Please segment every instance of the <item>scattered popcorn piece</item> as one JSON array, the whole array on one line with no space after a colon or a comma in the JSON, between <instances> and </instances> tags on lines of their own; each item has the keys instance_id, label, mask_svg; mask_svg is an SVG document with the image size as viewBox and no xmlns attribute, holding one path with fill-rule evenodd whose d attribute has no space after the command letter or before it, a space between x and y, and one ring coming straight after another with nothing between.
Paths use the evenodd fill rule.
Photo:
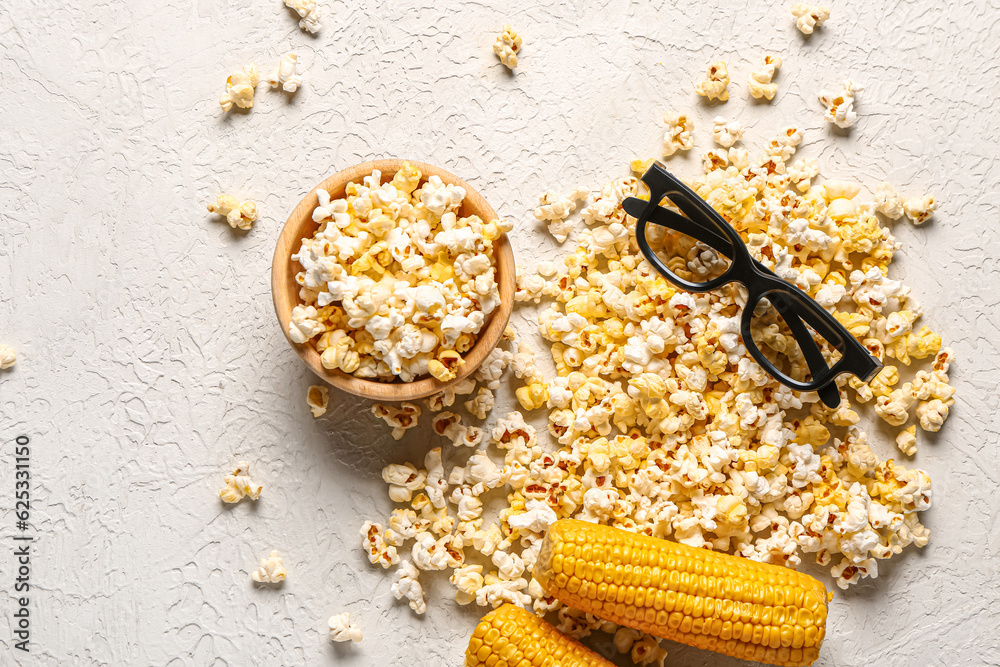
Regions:
<instances>
[{"instance_id":1,"label":"scattered popcorn piece","mask_svg":"<svg viewBox=\"0 0 1000 667\"><path fill-rule=\"evenodd\" d=\"M248 109L253 107L253 101L255 89L259 82L259 76L255 64L251 63L243 68L243 70L235 72L227 78L226 92L219 101L223 112L229 112L234 105L240 108Z\"/></svg>"},{"instance_id":2,"label":"scattered popcorn piece","mask_svg":"<svg viewBox=\"0 0 1000 667\"><path fill-rule=\"evenodd\" d=\"M313 385L309 387L307 394L307 403L311 410L313 418L318 418L324 414L327 410L329 402L329 389L324 386Z\"/></svg>"},{"instance_id":3,"label":"scattered popcorn piece","mask_svg":"<svg viewBox=\"0 0 1000 667\"><path fill-rule=\"evenodd\" d=\"M402 560L395 573L395 580L391 587L392 595L398 600L405 598L409 601L410 608L417 614L425 614L426 608L422 586L418 580L419 572L410 560Z\"/></svg>"},{"instance_id":4,"label":"scattered popcorn piece","mask_svg":"<svg viewBox=\"0 0 1000 667\"><path fill-rule=\"evenodd\" d=\"M916 225L920 225L927 221L933 214L937 207L935 200L932 196L926 195L906 199L903 203L902 208L904 213L911 222Z\"/></svg>"},{"instance_id":5,"label":"scattered popcorn piece","mask_svg":"<svg viewBox=\"0 0 1000 667\"><path fill-rule=\"evenodd\" d=\"M382 524L365 521L360 530L370 563L377 564L386 569L400 562L396 547L386 543Z\"/></svg>"},{"instance_id":6,"label":"scattered popcorn piece","mask_svg":"<svg viewBox=\"0 0 1000 667\"><path fill-rule=\"evenodd\" d=\"M489 412L493 409L494 403L494 394L488 387L480 387L476 396L464 403L466 410L478 419L483 420Z\"/></svg>"},{"instance_id":7,"label":"scattered popcorn piece","mask_svg":"<svg viewBox=\"0 0 1000 667\"><path fill-rule=\"evenodd\" d=\"M270 552L268 557L260 559L259 568L251 573L251 579L255 582L260 583L275 584L283 582L286 578L287 573L282 561L279 551L275 550Z\"/></svg>"},{"instance_id":8,"label":"scattered popcorn piece","mask_svg":"<svg viewBox=\"0 0 1000 667\"><path fill-rule=\"evenodd\" d=\"M916 425L912 425L899 433L896 438L896 443L901 452L908 456L914 455L916 451Z\"/></svg>"},{"instance_id":9,"label":"scattered popcorn piece","mask_svg":"<svg viewBox=\"0 0 1000 667\"><path fill-rule=\"evenodd\" d=\"M756 99L764 98L768 100L772 100L776 94L777 88L777 84L773 82L773 78L782 64L782 60L779 56L766 55L760 69L752 71L748 77L748 84L750 95Z\"/></svg>"},{"instance_id":10,"label":"scattered popcorn piece","mask_svg":"<svg viewBox=\"0 0 1000 667\"><path fill-rule=\"evenodd\" d=\"M480 606L489 606L496 608L505 603L511 603L523 608L532 602L530 596L522 592L527 586L527 581L522 578L514 580L501 580L492 574L483 579L486 583L476 592L476 603Z\"/></svg>"},{"instance_id":11,"label":"scattered popcorn piece","mask_svg":"<svg viewBox=\"0 0 1000 667\"><path fill-rule=\"evenodd\" d=\"M224 477L225 488L219 490L219 496L224 502L232 504L238 502L244 497L248 497L254 500L258 499L262 490L262 485L256 485L249 476L249 464L245 461L239 461L232 474Z\"/></svg>"},{"instance_id":12,"label":"scattered popcorn piece","mask_svg":"<svg viewBox=\"0 0 1000 667\"><path fill-rule=\"evenodd\" d=\"M16 352L10 345L0 344L0 370L8 369L14 366L16 362Z\"/></svg>"},{"instance_id":13,"label":"scattered popcorn piece","mask_svg":"<svg viewBox=\"0 0 1000 667\"><path fill-rule=\"evenodd\" d=\"M720 60L711 63L708 69L706 80L696 85L696 92L710 100L716 99L723 102L728 100L729 94L727 87L730 82L727 66L725 62Z\"/></svg>"},{"instance_id":14,"label":"scattered popcorn piece","mask_svg":"<svg viewBox=\"0 0 1000 667\"><path fill-rule=\"evenodd\" d=\"M742 138L744 130L742 124L737 121L727 121L723 116L718 116L713 121L713 139L721 146L725 148L730 147Z\"/></svg>"},{"instance_id":15,"label":"scattered popcorn piece","mask_svg":"<svg viewBox=\"0 0 1000 667\"><path fill-rule=\"evenodd\" d=\"M363 641L363 633L361 629L351 621L349 612L345 612L340 614L335 614L330 617L328 621L329 635L331 641L336 642L345 642L349 641L357 643Z\"/></svg>"},{"instance_id":16,"label":"scattered popcorn piece","mask_svg":"<svg viewBox=\"0 0 1000 667\"><path fill-rule=\"evenodd\" d=\"M839 92L827 90L822 90L819 94L819 101L827 107L824 117L827 121L836 125L841 128L848 128L854 125L857 119L857 115L854 109L857 94L861 92L863 88L848 78L842 82L842 90Z\"/></svg>"},{"instance_id":17,"label":"scattered popcorn piece","mask_svg":"<svg viewBox=\"0 0 1000 667\"><path fill-rule=\"evenodd\" d=\"M904 212L903 205L895 188L889 182L881 182L877 187L874 194L875 210L892 220L896 220L903 216Z\"/></svg>"},{"instance_id":18,"label":"scattered popcorn piece","mask_svg":"<svg viewBox=\"0 0 1000 667\"><path fill-rule=\"evenodd\" d=\"M297 59L297 55L292 52L283 55L267 82L274 88L281 87L284 92L295 93L302 83L302 77L295 74Z\"/></svg>"},{"instance_id":19,"label":"scattered popcorn piece","mask_svg":"<svg viewBox=\"0 0 1000 667\"><path fill-rule=\"evenodd\" d=\"M396 440L401 439L405 431L416 426L421 412L420 406L407 402L402 402L398 405L373 404L371 412L376 416L384 420L392 429L392 437Z\"/></svg>"},{"instance_id":20,"label":"scattered popcorn piece","mask_svg":"<svg viewBox=\"0 0 1000 667\"><path fill-rule=\"evenodd\" d=\"M485 383L488 388L492 390L499 388L502 374L513 359L513 354L499 346L490 352L473 375L476 381Z\"/></svg>"},{"instance_id":21,"label":"scattered popcorn piece","mask_svg":"<svg viewBox=\"0 0 1000 667\"><path fill-rule=\"evenodd\" d=\"M300 18L299 25L300 29L305 30L313 35L321 29L320 19L316 0L284 0L285 5L296 12Z\"/></svg>"},{"instance_id":22,"label":"scattered popcorn piece","mask_svg":"<svg viewBox=\"0 0 1000 667\"><path fill-rule=\"evenodd\" d=\"M459 416L450 412L440 412L432 419L432 428L434 432L451 440L454 446L476 447L482 440L484 433L482 429L474 426L464 426ZM488 410L483 412L482 420Z\"/></svg>"},{"instance_id":23,"label":"scattered popcorn piece","mask_svg":"<svg viewBox=\"0 0 1000 667\"><path fill-rule=\"evenodd\" d=\"M644 174L656 161L656 159L652 158L644 160L638 158L630 161L630 169L635 175L640 176Z\"/></svg>"},{"instance_id":24,"label":"scattered popcorn piece","mask_svg":"<svg viewBox=\"0 0 1000 667\"><path fill-rule=\"evenodd\" d=\"M664 117L664 122L667 127L663 140L663 157L669 157L679 150L690 150L693 146L692 132L694 128L693 122L686 115L674 112L667 112Z\"/></svg>"},{"instance_id":25,"label":"scattered popcorn piece","mask_svg":"<svg viewBox=\"0 0 1000 667\"><path fill-rule=\"evenodd\" d=\"M208 211L225 217L229 225L234 229L238 228L245 231L249 230L257 219L258 213L256 204L250 200L240 203L236 198L229 195L219 194L215 203L210 203L206 206Z\"/></svg>"},{"instance_id":26,"label":"scattered popcorn piece","mask_svg":"<svg viewBox=\"0 0 1000 667\"><path fill-rule=\"evenodd\" d=\"M812 179L819 175L819 166L817 160L810 158L798 160L786 168L786 173L790 179L790 183L796 187L799 191L804 193L810 190Z\"/></svg>"},{"instance_id":27,"label":"scattered popcorn piece","mask_svg":"<svg viewBox=\"0 0 1000 667\"><path fill-rule=\"evenodd\" d=\"M518 52L522 44L522 39L513 29L510 25L505 25L502 32L498 35L493 47L494 52L503 64L510 69L515 69L518 65Z\"/></svg>"},{"instance_id":28,"label":"scattered popcorn piece","mask_svg":"<svg viewBox=\"0 0 1000 667\"><path fill-rule=\"evenodd\" d=\"M795 3L792 7L791 12L796 21L796 27L804 34L812 34L816 27L820 27L823 22L829 19L830 15L830 7L812 5L804 3Z\"/></svg>"},{"instance_id":29,"label":"scattered popcorn piece","mask_svg":"<svg viewBox=\"0 0 1000 667\"><path fill-rule=\"evenodd\" d=\"M544 535L549 526L557 520L557 515L547 503L537 500L529 500L526 504L524 513L509 517L507 521L509 526L513 529L534 533L538 535Z\"/></svg>"},{"instance_id":30,"label":"scattered popcorn piece","mask_svg":"<svg viewBox=\"0 0 1000 667\"><path fill-rule=\"evenodd\" d=\"M589 189L582 187L577 187L564 197L559 197L555 192L549 191L539 197L539 206L533 212L535 219L541 222L547 222L550 234L560 243L565 241L573 227L573 223L566 220L577 207L577 202L586 202L590 194Z\"/></svg>"},{"instance_id":31,"label":"scattered popcorn piece","mask_svg":"<svg viewBox=\"0 0 1000 667\"><path fill-rule=\"evenodd\" d=\"M482 575L483 565L467 565L462 567L456 568L450 578L450 582L456 587L456 602L461 605L467 605L475 601L478 590L484 585L484 578Z\"/></svg>"},{"instance_id":32,"label":"scattered popcorn piece","mask_svg":"<svg viewBox=\"0 0 1000 667\"><path fill-rule=\"evenodd\" d=\"M877 578L877 560L870 558L857 563L845 558L837 565L831 569L831 573L834 577L839 588L846 590L851 584L855 584L862 578Z\"/></svg>"},{"instance_id":33,"label":"scattered popcorn piece","mask_svg":"<svg viewBox=\"0 0 1000 667\"><path fill-rule=\"evenodd\" d=\"M921 429L930 432L938 432L948 416L950 405L954 404L952 400L943 401L937 398L927 401L921 401L916 409L916 413Z\"/></svg>"},{"instance_id":34,"label":"scattered popcorn piece","mask_svg":"<svg viewBox=\"0 0 1000 667\"><path fill-rule=\"evenodd\" d=\"M640 639L633 644L629 653L632 660L636 665L655 665L662 667L668 651L660 646L658 639L650 635L643 633Z\"/></svg>"},{"instance_id":35,"label":"scattered popcorn piece","mask_svg":"<svg viewBox=\"0 0 1000 667\"><path fill-rule=\"evenodd\" d=\"M477 385L474 378L468 377L447 387L439 393L433 395L426 400L426 404L432 412L436 412L453 405L456 397L470 394L475 391Z\"/></svg>"}]
</instances>

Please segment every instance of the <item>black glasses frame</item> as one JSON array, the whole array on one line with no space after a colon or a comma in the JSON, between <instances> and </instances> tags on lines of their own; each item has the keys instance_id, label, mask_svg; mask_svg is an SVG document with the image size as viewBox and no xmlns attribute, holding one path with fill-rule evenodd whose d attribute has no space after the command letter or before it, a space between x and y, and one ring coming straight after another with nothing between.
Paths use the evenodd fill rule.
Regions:
<instances>
[{"instance_id":1,"label":"black glasses frame","mask_svg":"<svg viewBox=\"0 0 1000 667\"><path fill-rule=\"evenodd\" d=\"M631 196L622 202L624 210L636 220L636 237L641 252L656 270L675 285L687 291L705 293L732 282L738 282L748 290L748 297L742 313L741 332L743 344L757 362L776 380L797 391L816 391L826 406L836 408L840 402L840 393L835 381L841 373L850 373L867 382L881 370L882 364L837 320L803 291L774 274L771 270L753 258L739 234L715 209L657 162L640 178L650 190L649 202ZM649 223L668 228L691 237L731 260L730 265L722 275L702 283L690 282L673 273L651 249L645 232ZM751 322L756 306L765 298L781 315L799 346L811 374L809 382L796 380L782 373L759 349L751 334ZM842 355L831 367L807 328L807 324ZM659 205L667 197L685 216Z\"/></svg>"}]
</instances>

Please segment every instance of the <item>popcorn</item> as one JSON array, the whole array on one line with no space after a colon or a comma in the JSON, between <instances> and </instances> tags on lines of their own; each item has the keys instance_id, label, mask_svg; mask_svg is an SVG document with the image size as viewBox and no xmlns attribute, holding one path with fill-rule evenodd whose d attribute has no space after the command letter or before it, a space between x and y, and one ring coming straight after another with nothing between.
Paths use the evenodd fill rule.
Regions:
<instances>
[{"instance_id":1,"label":"popcorn","mask_svg":"<svg viewBox=\"0 0 1000 667\"><path fill-rule=\"evenodd\" d=\"M299 24L299 28L313 34L317 33L321 27L319 20L319 14L316 0L284 0L285 5L296 12L301 18Z\"/></svg>"},{"instance_id":2,"label":"popcorn","mask_svg":"<svg viewBox=\"0 0 1000 667\"><path fill-rule=\"evenodd\" d=\"M446 383L456 378L465 353L471 349L487 318L500 305L493 248L494 242L513 226L502 220L483 221L476 216L458 217L466 191L433 175L421 184L421 173L406 162L389 182L384 183L377 169L359 183L349 183L342 198L332 200L328 191L319 189L312 217L320 226L312 237L305 238L292 258L303 268L296 276L302 302L294 308L288 336L298 345L312 340L325 368L340 370L360 378L409 381L428 374Z\"/></svg>"},{"instance_id":3,"label":"popcorn","mask_svg":"<svg viewBox=\"0 0 1000 667\"><path fill-rule=\"evenodd\" d=\"M298 89L302 82L302 77L295 74L297 62L297 55L292 52L283 55L267 82L274 88L281 87L284 92L295 93Z\"/></svg>"},{"instance_id":4,"label":"popcorn","mask_svg":"<svg viewBox=\"0 0 1000 667\"><path fill-rule=\"evenodd\" d=\"M513 29L510 25L505 25L502 32L498 35L493 47L493 51L504 65L513 71L518 65L518 60L517 55L522 43L522 39Z\"/></svg>"},{"instance_id":5,"label":"popcorn","mask_svg":"<svg viewBox=\"0 0 1000 667\"><path fill-rule=\"evenodd\" d=\"M484 583L484 578L482 575L483 565L467 565L455 569L449 580L456 588L455 600L461 605L467 605L475 601L479 589L483 587Z\"/></svg>"},{"instance_id":6,"label":"popcorn","mask_svg":"<svg viewBox=\"0 0 1000 667\"><path fill-rule=\"evenodd\" d=\"M896 443L902 453L909 456L915 455L916 449L916 424L901 431L896 438Z\"/></svg>"},{"instance_id":7,"label":"popcorn","mask_svg":"<svg viewBox=\"0 0 1000 667\"><path fill-rule=\"evenodd\" d=\"M14 366L16 362L16 352L10 345L0 344L0 370L8 369Z\"/></svg>"},{"instance_id":8,"label":"popcorn","mask_svg":"<svg viewBox=\"0 0 1000 667\"><path fill-rule=\"evenodd\" d=\"M939 431L943 423L948 416L950 406L954 402L951 400L944 401L936 398L929 401L924 401L920 402L916 409L916 413L921 429L930 432L935 432Z\"/></svg>"},{"instance_id":9,"label":"popcorn","mask_svg":"<svg viewBox=\"0 0 1000 667\"><path fill-rule=\"evenodd\" d=\"M424 490L432 506L440 509L445 507L444 494L448 487L448 483L444 473L441 448L437 447L428 451L425 456L424 465L426 469Z\"/></svg>"},{"instance_id":10,"label":"popcorn","mask_svg":"<svg viewBox=\"0 0 1000 667\"><path fill-rule=\"evenodd\" d=\"M389 486L389 496L395 502L409 502L412 498L412 494L425 486L426 476L426 471L420 471L412 464L406 463L404 464L391 464L382 469L382 478ZM451 413L442 413L453 416Z\"/></svg>"},{"instance_id":11,"label":"popcorn","mask_svg":"<svg viewBox=\"0 0 1000 667\"><path fill-rule=\"evenodd\" d=\"M491 558L493 564L497 567L500 578L507 581L515 580L519 579L525 568L523 560L515 554L511 554L501 551L495 551Z\"/></svg>"},{"instance_id":12,"label":"popcorn","mask_svg":"<svg viewBox=\"0 0 1000 667\"><path fill-rule=\"evenodd\" d=\"M868 577L877 578L877 561L873 559L866 559L861 562L856 564L847 559L843 559L840 563L831 569L831 574L835 577L838 587L844 590L848 589L850 584L855 584L862 578Z\"/></svg>"},{"instance_id":13,"label":"popcorn","mask_svg":"<svg viewBox=\"0 0 1000 667\"><path fill-rule=\"evenodd\" d=\"M903 205L895 188L887 182L881 182L877 187L874 194L874 200L875 210L890 219L896 220L903 216L904 212Z\"/></svg>"},{"instance_id":14,"label":"popcorn","mask_svg":"<svg viewBox=\"0 0 1000 667\"><path fill-rule=\"evenodd\" d=\"M251 201L240 202L236 198L229 195L219 194L215 203L210 203L206 206L208 211L225 217L229 225L234 229L249 230L257 219L258 213L256 204Z\"/></svg>"},{"instance_id":15,"label":"popcorn","mask_svg":"<svg viewBox=\"0 0 1000 667\"><path fill-rule=\"evenodd\" d=\"M799 160L786 168L786 173L790 179L790 183L796 187L799 191L804 193L810 190L812 179L819 175L819 170L818 161L814 159L808 158Z\"/></svg>"},{"instance_id":16,"label":"popcorn","mask_svg":"<svg viewBox=\"0 0 1000 667\"><path fill-rule=\"evenodd\" d=\"M713 121L713 138L721 147L728 148L741 139L744 131L742 124L737 121L727 121L723 116L718 116Z\"/></svg>"},{"instance_id":17,"label":"popcorn","mask_svg":"<svg viewBox=\"0 0 1000 667\"><path fill-rule=\"evenodd\" d=\"M483 430L474 426L463 426L459 416L450 412L439 412L432 421L432 428L434 432L451 440L454 446L476 447L482 440L483 436Z\"/></svg>"},{"instance_id":18,"label":"popcorn","mask_svg":"<svg viewBox=\"0 0 1000 667\"><path fill-rule=\"evenodd\" d=\"M632 661L637 665L650 665L655 664L659 667L663 667L667 651L660 646L658 639L650 635L643 633L641 638L633 644L629 652Z\"/></svg>"},{"instance_id":19,"label":"popcorn","mask_svg":"<svg viewBox=\"0 0 1000 667\"><path fill-rule=\"evenodd\" d=\"M792 7L791 12L796 21L796 27L804 34L811 35L816 27L820 27L823 22L829 19L831 10L827 7L812 5L804 3L795 3Z\"/></svg>"},{"instance_id":20,"label":"popcorn","mask_svg":"<svg viewBox=\"0 0 1000 667\"><path fill-rule=\"evenodd\" d=\"M313 417L317 418L323 415L327 410L329 402L329 389L324 386L313 385L309 387L307 394L307 403L310 408Z\"/></svg>"},{"instance_id":21,"label":"popcorn","mask_svg":"<svg viewBox=\"0 0 1000 667\"><path fill-rule=\"evenodd\" d=\"M304 343L322 332L325 326L318 320L319 314L315 307L311 306L303 306L299 305L294 307L291 319L289 325L289 337L295 343Z\"/></svg>"},{"instance_id":22,"label":"popcorn","mask_svg":"<svg viewBox=\"0 0 1000 667\"><path fill-rule=\"evenodd\" d=\"M524 513L509 517L507 522L511 529L543 535L550 525L558 519L557 514L544 502L536 500L529 500L526 504Z\"/></svg>"},{"instance_id":23,"label":"popcorn","mask_svg":"<svg viewBox=\"0 0 1000 667\"><path fill-rule=\"evenodd\" d=\"M633 173L638 176L642 175L656 162L656 158L652 158L644 160L638 158L630 161L630 168Z\"/></svg>"},{"instance_id":24,"label":"popcorn","mask_svg":"<svg viewBox=\"0 0 1000 667\"><path fill-rule=\"evenodd\" d=\"M336 642L344 642L349 641L357 643L363 641L363 633L359 627L351 622L349 612L332 615L328 620L329 636L331 641Z\"/></svg>"},{"instance_id":25,"label":"popcorn","mask_svg":"<svg viewBox=\"0 0 1000 667\"><path fill-rule=\"evenodd\" d=\"M494 390L498 389L500 385L500 380L504 371L511 362L513 358L513 354L506 350L498 346L490 352L473 375L475 380L485 383L488 388Z\"/></svg>"},{"instance_id":26,"label":"popcorn","mask_svg":"<svg viewBox=\"0 0 1000 667\"><path fill-rule=\"evenodd\" d=\"M716 99L723 102L728 100L729 94L727 87L730 81L726 64L725 62L720 60L710 64L708 71L706 80L697 84L695 89L698 94L708 98L709 100Z\"/></svg>"},{"instance_id":27,"label":"popcorn","mask_svg":"<svg viewBox=\"0 0 1000 667\"><path fill-rule=\"evenodd\" d=\"M467 411L478 419L483 420L489 412L493 409L494 403L494 394L488 387L480 387L478 392L475 397L465 402L464 404Z\"/></svg>"},{"instance_id":28,"label":"popcorn","mask_svg":"<svg viewBox=\"0 0 1000 667\"><path fill-rule=\"evenodd\" d=\"M535 219L541 222L548 222L548 230L558 242L563 243L574 225L565 219L575 210L578 201L585 202L590 195L589 189L582 187L572 189L565 197L559 197L554 191L548 191L539 197L539 206L533 212Z\"/></svg>"},{"instance_id":29,"label":"popcorn","mask_svg":"<svg viewBox=\"0 0 1000 667\"><path fill-rule=\"evenodd\" d=\"M384 420L392 429L392 437L396 440L401 439L405 431L416 426L421 412L420 406L407 402L401 402L398 407L394 405L374 404L371 410L374 415Z\"/></svg>"},{"instance_id":30,"label":"popcorn","mask_svg":"<svg viewBox=\"0 0 1000 667\"><path fill-rule=\"evenodd\" d=\"M928 195L923 196L907 198L902 205L903 212L910 221L916 225L920 225L927 221L933 214L937 207L934 198Z\"/></svg>"},{"instance_id":31,"label":"popcorn","mask_svg":"<svg viewBox=\"0 0 1000 667\"><path fill-rule=\"evenodd\" d=\"M667 112L664 117L664 122L667 127L663 140L663 148L662 152L664 157L669 157L679 150L690 150L693 146L692 132L694 128L693 122L685 115L674 112Z\"/></svg>"},{"instance_id":32,"label":"popcorn","mask_svg":"<svg viewBox=\"0 0 1000 667\"><path fill-rule=\"evenodd\" d=\"M777 84L772 82L773 77L782 64L782 60L779 56L766 55L760 69L751 72L748 77L748 86L751 96L757 99L764 98L768 100L772 100L776 94L777 88Z\"/></svg>"},{"instance_id":33,"label":"popcorn","mask_svg":"<svg viewBox=\"0 0 1000 667\"><path fill-rule=\"evenodd\" d=\"M419 572L409 560L402 560L395 573L395 580L391 587L392 595L398 600L405 598L409 601L410 608L417 614L424 614L426 610L426 604L424 599L422 586L418 579Z\"/></svg>"},{"instance_id":34,"label":"popcorn","mask_svg":"<svg viewBox=\"0 0 1000 667\"><path fill-rule=\"evenodd\" d=\"M262 485L255 484L249 476L249 464L245 461L239 461L232 474L224 477L225 488L219 490L219 495L223 502L231 504L239 502L244 496L256 501L259 497L262 490Z\"/></svg>"},{"instance_id":35,"label":"popcorn","mask_svg":"<svg viewBox=\"0 0 1000 667\"><path fill-rule=\"evenodd\" d=\"M429 397L426 401L428 408L432 411L439 411L454 404L456 396L471 394L476 388L476 380L473 378L466 378L451 385L440 392Z\"/></svg>"},{"instance_id":36,"label":"popcorn","mask_svg":"<svg viewBox=\"0 0 1000 667\"><path fill-rule=\"evenodd\" d=\"M848 78L842 82L842 90L838 92L823 89L819 94L819 101L827 107L824 117L827 121L845 129L853 126L857 119L857 115L854 110L856 95L864 89Z\"/></svg>"},{"instance_id":37,"label":"popcorn","mask_svg":"<svg viewBox=\"0 0 1000 667\"><path fill-rule=\"evenodd\" d=\"M433 359L428 362L428 370L430 374L440 381L445 382L449 381L455 378L458 370L465 362L461 355L453 350L442 350L438 355L437 359Z\"/></svg>"},{"instance_id":38,"label":"popcorn","mask_svg":"<svg viewBox=\"0 0 1000 667\"><path fill-rule=\"evenodd\" d=\"M382 524L366 521L360 529L360 533L363 538L365 547L370 563L380 565L384 568L388 568L400 561L396 547L386 544Z\"/></svg>"},{"instance_id":39,"label":"popcorn","mask_svg":"<svg viewBox=\"0 0 1000 667\"><path fill-rule=\"evenodd\" d=\"M251 573L251 578L255 583L278 584L285 580L287 573L282 561L280 553L276 550L270 552L268 557L260 559L259 568Z\"/></svg>"},{"instance_id":40,"label":"popcorn","mask_svg":"<svg viewBox=\"0 0 1000 667\"><path fill-rule=\"evenodd\" d=\"M226 87L226 92L219 101L223 112L229 112L234 105L240 108L247 109L252 108L255 89L259 82L259 76L255 64L245 65L242 71L236 71L227 78Z\"/></svg>"},{"instance_id":41,"label":"popcorn","mask_svg":"<svg viewBox=\"0 0 1000 667\"><path fill-rule=\"evenodd\" d=\"M480 606L489 606L496 608L506 603L511 603L523 608L532 602L530 596L521 591L527 587L527 581L522 578L514 580L500 580L491 575L483 580L490 583L485 584L476 592L476 603Z\"/></svg>"}]
</instances>

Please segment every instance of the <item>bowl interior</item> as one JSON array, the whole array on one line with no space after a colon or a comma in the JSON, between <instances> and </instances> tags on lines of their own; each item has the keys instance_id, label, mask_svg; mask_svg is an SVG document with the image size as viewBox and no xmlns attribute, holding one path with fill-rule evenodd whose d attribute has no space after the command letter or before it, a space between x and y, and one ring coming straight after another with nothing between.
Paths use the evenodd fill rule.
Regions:
<instances>
[{"instance_id":1,"label":"bowl interior","mask_svg":"<svg viewBox=\"0 0 1000 667\"><path fill-rule=\"evenodd\" d=\"M381 182L389 182L405 160L377 160L356 165L327 178L303 198L290 215L279 237L272 263L272 296L276 313L283 333L297 353L312 371L331 384L352 394L377 400L398 401L419 399L436 393L472 374L497 344L508 322L512 306L515 281L513 253L505 233L494 242L494 258L501 303L487 318L472 349L464 355L465 362L454 379L444 383L429 375L408 383L400 381L384 382L354 377L339 370L324 369L320 361L320 356L312 343L296 344L289 339L288 328L293 308L301 303L298 295L299 287L295 279L302 267L290 257L298 251L302 239L314 235L320 225L312 220L312 212L318 204L316 190L321 188L328 191L333 199L343 198L348 182L359 182L377 168L382 173ZM438 175L444 182L462 186L467 194L459 210L459 217L477 215L484 220L496 219L497 215L481 195L459 178L435 166L413 161L407 161L422 172L421 184L431 175Z\"/></svg>"}]
</instances>

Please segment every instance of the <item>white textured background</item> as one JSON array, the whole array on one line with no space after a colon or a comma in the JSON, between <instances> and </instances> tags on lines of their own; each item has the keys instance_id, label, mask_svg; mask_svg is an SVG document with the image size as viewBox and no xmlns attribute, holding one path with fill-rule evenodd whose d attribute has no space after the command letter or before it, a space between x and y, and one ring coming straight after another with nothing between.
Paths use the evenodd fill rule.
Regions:
<instances>
[{"instance_id":1,"label":"white textured background","mask_svg":"<svg viewBox=\"0 0 1000 667\"><path fill-rule=\"evenodd\" d=\"M696 151L669 164L682 175L694 175L716 113L747 122L746 145L760 144L789 121L807 129L802 155L819 157L824 176L854 176L870 187L885 177L910 194L933 193L941 204L934 221L922 228L895 225L904 250L894 268L924 301L927 320L958 352L954 414L939 436L923 438L915 462L934 476L934 508L922 518L933 529L930 545L880 564L881 576L835 598L821 665L1000 665L1000 530L998 438L998 238L1000 18L996 1L834 2L832 21L810 39L796 32L786 2L706 2L548 1L520 10L503 1L324 0L324 28L316 38L302 32L279 0L45 0L0 4L0 340L18 348L19 364L0 376L0 664L215 665L457 665L479 609L460 609L448 598L445 579L426 577L431 610L421 619L390 597L388 577L366 564L356 535L363 517L390 510L378 470L428 447L420 433L395 444L363 401L334 393L329 415L313 422L303 401L312 378L283 340L271 308L267 269L278 229L297 200L327 174L362 160L399 155L439 164L470 180L502 214L520 221L512 240L521 262L556 256L556 245L537 230L526 212L543 189L601 182L624 171L627 159L657 155L663 111L674 106L696 117ZM13 438L23 432L32 437L36 531L31 659L10 650ZM294 99L261 86L252 113L221 114L217 102L230 71L253 59L265 76L282 52L296 49L307 83ZM815 93L847 75L865 85L857 128L847 134L826 126ZM223 508L215 495L227 466L246 457L266 491L259 502ZM263 216L249 234L234 232L203 209L221 190L257 200ZM774 103L748 101L745 75L768 51L785 58ZM727 59L734 82L727 105L706 105L692 91L711 58ZM290 579L279 590L256 590L247 574L272 547L284 553ZM511 76L490 52L494 34L508 20L524 37L521 68ZM346 609L367 635L361 645L333 646L326 639L325 618ZM670 665L737 665L735 661L671 644ZM886 431L873 429L879 455L897 455ZM513 317L522 333L533 333L530 310Z\"/></svg>"}]
</instances>

